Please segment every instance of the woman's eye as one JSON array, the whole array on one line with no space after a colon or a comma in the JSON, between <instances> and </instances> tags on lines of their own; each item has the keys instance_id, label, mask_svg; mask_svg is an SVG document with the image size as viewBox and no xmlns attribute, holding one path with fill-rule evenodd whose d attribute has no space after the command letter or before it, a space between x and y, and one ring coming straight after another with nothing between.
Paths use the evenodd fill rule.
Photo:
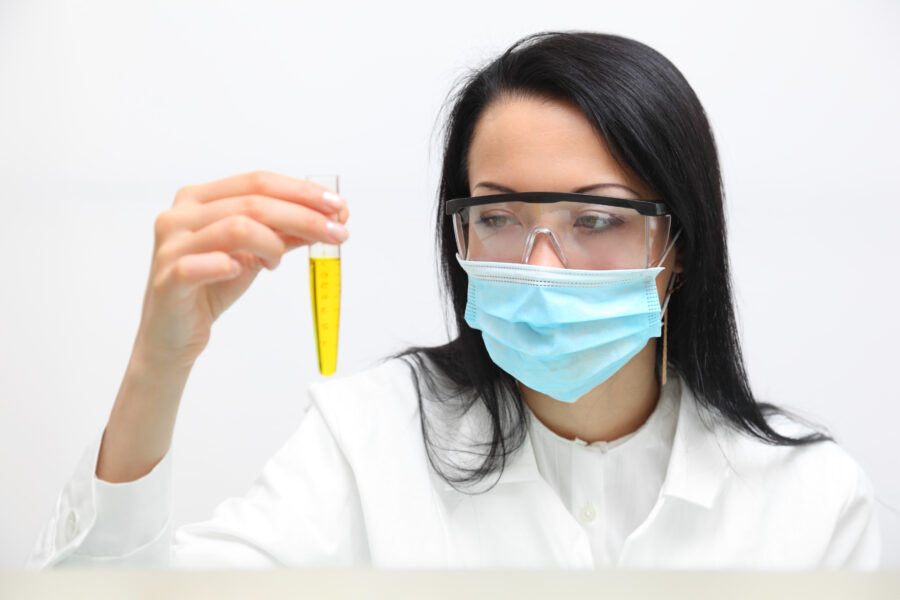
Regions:
<instances>
[{"instance_id":1,"label":"woman's eye","mask_svg":"<svg viewBox=\"0 0 900 600\"><path fill-rule=\"evenodd\" d=\"M612 215L604 213L594 213L579 216L575 222L575 228L583 228L590 231L601 231L619 225L623 221Z\"/></svg>"},{"instance_id":2,"label":"woman's eye","mask_svg":"<svg viewBox=\"0 0 900 600\"><path fill-rule=\"evenodd\" d=\"M476 223L479 225L492 229L499 229L516 224L516 220L512 217L505 215L492 215L490 216L482 216Z\"/></svg>"}]
</instances>

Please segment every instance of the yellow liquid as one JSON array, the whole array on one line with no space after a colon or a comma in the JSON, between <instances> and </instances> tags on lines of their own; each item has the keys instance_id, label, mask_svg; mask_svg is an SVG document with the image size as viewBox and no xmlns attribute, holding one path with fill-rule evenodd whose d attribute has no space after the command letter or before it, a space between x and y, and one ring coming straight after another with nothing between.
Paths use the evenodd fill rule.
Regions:
<instances>
[{"instance_id":1,"label":"yellow liquid","mask_svg":"<svg viewBox=\"0 0 900 600\"><path fill-rule=\"evenodd\" d=\"M327 376L331 375L336 371L337 348L340 305L340 258L310 258L310 284L312 304L319 368L320 373Z\"/></svg>"}]
</instances>

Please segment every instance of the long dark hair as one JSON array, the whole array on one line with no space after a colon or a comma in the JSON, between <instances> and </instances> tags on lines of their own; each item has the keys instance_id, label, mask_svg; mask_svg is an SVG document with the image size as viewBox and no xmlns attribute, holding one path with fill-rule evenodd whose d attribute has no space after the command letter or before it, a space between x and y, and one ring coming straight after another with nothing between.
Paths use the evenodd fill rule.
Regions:
<instances>
[{"instance_id":1,"label":"long dark hair","mask_svg":"<svg viewBox=\"0 0 900 600\"><path fill-rule=\"evenodd\" d=\"M675 368L701 405L733 427L770 444L797 445L831 439L818 431L797 439L781 435L767 423L767 414L780 411L772 405L756 402L747 381L732 302L721 177L715 142L705 112L688 82L671 62L647 45L623 37L587 32L546 32L524 37L485 67L469 75L451 98L452 106L446 121L442 172L436 218L437 244L443 292L451 300L458 336L443 346L410 348L399 355L409 362L418 390L422 430L431 464L448 483L460 488L500 472L526 436L527 419L515 380L492 362L479 333L464 322L468 278L455 260L456 246L451 222L443 213L447 199L469 196L467 158L476 122L487 106L500 98L511 95L555 99L575 104L603 137L614 156L654 190L673 212L673 230L682 229L677 250L684 272L682 287L672 296L668 308L668 364ZM460 416L477 404L488 416L484 440L476 451L480 460L463 466L448 459L445 452L454 441L438 434L430 417L435 405L452 408L452 414Z\"/></svg>"}]
</instances>

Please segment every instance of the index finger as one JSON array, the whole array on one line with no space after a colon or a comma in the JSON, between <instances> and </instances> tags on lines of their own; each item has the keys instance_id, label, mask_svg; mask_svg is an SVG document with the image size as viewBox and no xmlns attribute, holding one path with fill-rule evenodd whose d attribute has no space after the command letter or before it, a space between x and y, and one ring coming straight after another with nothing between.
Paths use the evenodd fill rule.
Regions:
<instances>
[{"instance_id":1,"label":"index finger","mask_svg":"<svg viewBox=\"0 0 900 600\"><path fill-rule=\"evenodd\" d=\"M256 171L231 177L203 184L185 186L176 195L175 204L186 203L205 203L224 198L257 194L303 204L327 214L343 211L346 207L344 200L332 190L315 182L266 171Z\"/></svg>"}]
</instances>

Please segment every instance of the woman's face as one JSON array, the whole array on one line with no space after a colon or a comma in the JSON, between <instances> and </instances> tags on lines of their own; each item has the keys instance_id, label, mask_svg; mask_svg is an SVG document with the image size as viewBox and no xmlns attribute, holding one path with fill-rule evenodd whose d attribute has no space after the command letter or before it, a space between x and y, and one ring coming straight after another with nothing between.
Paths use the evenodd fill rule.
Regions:
<instances>
[{"instance_id":1,"label":"woman's face","mask_svg":"<svg viewBox=\"0 0 900 600\"><path fill-rule=\"evenodd\" d=\"M476 196L500 193L536 191L580 192L631 199L655 199L656 195L645 183L616 163L605 142L578 108L560 101L531 97L502 98L488 106L476 124L468 157L469 184L471 195ZM546 235L538 235L530 256L529 264L562 268L562 264ZM661 265L680 272L673 250ZM667 276L657 278L657 286L662 302Z\"/></svg>"}]
</instances>

